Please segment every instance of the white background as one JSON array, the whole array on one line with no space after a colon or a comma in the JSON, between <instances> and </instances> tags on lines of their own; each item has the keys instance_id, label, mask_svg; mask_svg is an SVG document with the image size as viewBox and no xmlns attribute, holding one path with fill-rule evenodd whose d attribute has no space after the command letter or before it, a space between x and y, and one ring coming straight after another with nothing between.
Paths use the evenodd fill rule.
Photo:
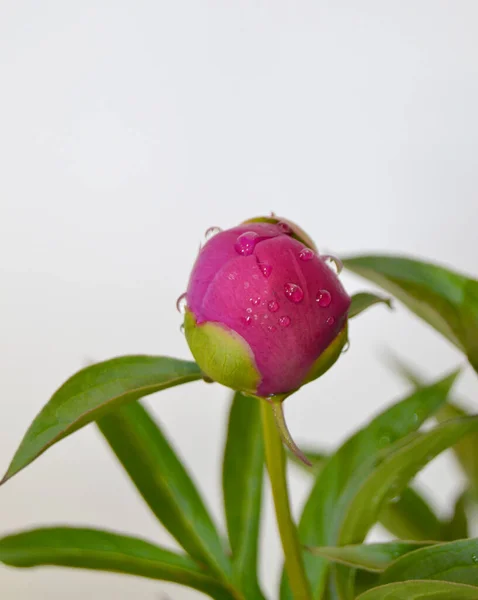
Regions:
<instances>
[{"instance_id":1,"label":"white background","mask_svg":"<svg viewBox=\"0 0 478 600\"><path fill-rule=\"evenodd\" d=\"M184 287L203 232L212 224L228 228L249 217L272 210L301 224L322 248L342 254L359 251L391 251L429 257L477 275L478 161L478 3L474 1L216 1L1 1L0 12L0 467L4 471L28 424L60 383L89 359L99 360L122 354L149 353L189 357L174 304ZM391 312L379 306L351 324L351 349L328 375L300 391L286 406L290 428L299 442L333 447L374 413L407 391L386 365L386 350L393 349L432 378L462 363L462 357L430 329L401 309ZM0 490L0 534L39 524L66 523L112 528L175 546L138 498L93 425L57 445ZM224 388L197 383L165 392L148 400L192 471L218 522L221 518L220 467L228 393ZM20 571L0 567L0 596L7 600L114 599L159 600L164 592L175 600L199 598L198 593L174 586L115 575L51 569ZM421 478L445 514L461 482L450 457L436 460ZM268 493L260 569L272 598L279 572L280 552ZM298 512L309 485L304 475L291 473L294 506ZM467 369L458 388L477 407L476 377ZM350 292L366 285L346 274L342 277Z\"/></svg>"}]
</instances>

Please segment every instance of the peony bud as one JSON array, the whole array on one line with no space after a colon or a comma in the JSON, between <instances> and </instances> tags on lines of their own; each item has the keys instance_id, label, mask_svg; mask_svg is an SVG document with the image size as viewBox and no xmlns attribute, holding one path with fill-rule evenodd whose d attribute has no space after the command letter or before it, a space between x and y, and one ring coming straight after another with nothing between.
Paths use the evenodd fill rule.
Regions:
<instances>
[{"instance_id":1,"label":"peony bud","mask_svg":"<svg viewBox=\"0 0 478 600\"><path fill-rule=\"evenodd\" d=\"M187 340L196 361L206 376L235 390L262 397L278 396L283 398L326 371L337 359L347 339L347 314L351 302L336 273L327 263L328 257L320 256L308 236L292 223L274 218L258 218L217 234L208 241L200 251L192 271L185 298L187 304L184 327Z\"/></svg>"},{"instance_id":2,"label":"peony bud","mask_svg":"<svg viewBox=\"0 0 478 600\"><path fill-rule=\"evenodd\" d=\"M273 395L290 393L318 376L321 370L316 363L339 335L341 342L339 352L345 341L344 330L350 300L337 275L320 255L311 248L313 242L303 243L294 234L294 225L281 221L276 223L250 222L217 234L209 240L201 250L192 271L186 295L187 309L185 323L185 333L195 359L205 374L212 379L235 389L267 397Z\"/></svg>"}]
</instances>

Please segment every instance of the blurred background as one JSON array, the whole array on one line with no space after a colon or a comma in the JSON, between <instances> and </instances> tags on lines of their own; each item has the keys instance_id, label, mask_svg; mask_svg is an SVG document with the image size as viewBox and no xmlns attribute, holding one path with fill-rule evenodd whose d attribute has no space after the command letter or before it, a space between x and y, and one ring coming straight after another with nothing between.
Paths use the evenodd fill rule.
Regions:
<instances>
[{"instance_id":1,"label":"blurred background","mask_svg":"<svg viewBox=\"0 0 478 600\"><path fill-rule=\"evenodd\" d=\"M2 0L0 8L0 465L4 471L29 423L58 386L86 362L123 354L150 353L190 358L174 303L183 290L205 230L211 226L230 227L249 217L274 211L301 224L321 248L341 255L369 251L415 254L478 275L477 233L478 211L478 2L470 1L423 0L419 2L343 1L130 1L84 0L80 2ZM333 448L378 411L407 392L407 386L388 368L387 357L392 350L432 379L461 364L463 359L446 341L398 306L393 313L380 305L351 323L351 349L324 378L302 389L285 407L290 428L299 443ZM139 499L93 425L55 446L0 490L0 534L35 525L62 523L102 527L133 534L176 547ZM225 388L197 383L160 393L147 400L194 475L218 522L222 522L220 471L229 393ZM0 596L9 600L68 599L137 600L192 600L202 595L176 586L115 575L61 569L15 570L0 567ZM451 456L443 454L418 479L440 513L446 515L462 480ZM280 549L267 491L260 566L267 590L272 593L279 577ZM309 479L295 468L291 470L292 501L297 515L309 489ZM470 406L478 407L476 377L466 368L457 387ZM371 286L345 273L341 277L350 292ZM377 527L373 537L383 540L385 533Z\"/></svg>"}]
</instances>

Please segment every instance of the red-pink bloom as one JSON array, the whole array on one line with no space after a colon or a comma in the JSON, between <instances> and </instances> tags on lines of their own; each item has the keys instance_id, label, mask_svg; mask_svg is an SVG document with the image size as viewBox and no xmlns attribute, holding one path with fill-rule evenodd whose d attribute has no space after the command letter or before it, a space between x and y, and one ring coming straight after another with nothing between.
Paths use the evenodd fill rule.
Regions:
<instances>
[{"instance_id":1,"label":"red-pink bloom","mask_svg":"<svg viewBox=\"0 0 478 600\"><path fill-rule=\"evenodd\" d=\"M186 294L187 307L186 334L196 360L207 376L229 386L263 396L289 393L320 374L317 364L323 354L340 337L341 342L332 360L336 359L346 339L346 323L350 300L336 273L315 250L308 237L291 223L267 218L272 222L249 222L217 234L209 240L201 250L192 271ZM244 382L236 370L244 370ZM226 374L222 376L221 363L225 365ZM244 368L245 361L250 363L250 368ZM229 339L235 349L228 348Z\"/></svg>"}]
</instances>

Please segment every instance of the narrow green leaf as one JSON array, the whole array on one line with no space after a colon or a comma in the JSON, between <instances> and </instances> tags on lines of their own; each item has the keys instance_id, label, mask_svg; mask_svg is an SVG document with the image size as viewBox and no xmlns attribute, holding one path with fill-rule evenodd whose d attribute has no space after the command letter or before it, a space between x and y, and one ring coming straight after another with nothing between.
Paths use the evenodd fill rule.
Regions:
<instances>
[{"instance_id":1,"label":"narrow green leaf","mask_svg":"<svg viewBox=\"0 0 478 600\"><path fill-rule=\"evenodd\" d=\"M232 551L234 578L247 598L252 600L264 598L259 586L257 574L257 561L264 468L264 447L260 414L260 400L245 396L238 391L233 399L229 416L228 428L223 465L223 483L224 503L229 539Z\"/></svg>"},{"instance_id":2,"label":"narrow green leaf","mask_svg":"<svg viewBox=\"0 0 478 600\"><path fill-rule=\"evenodd\" d=\"M370 255L353 257L343 260L345 267L378 285L393 295L412 311L443 335L465 353L474 369L478 371L478 281L437 265L402 257Z\"/></svg>"},{"instance_id":3,"label":"narrow green leaf","mask_svg":"<svg viewBox=\"0 0 478 600\"><path fill-rule=\"evenodd\" d=\"M412 487L407 487L402 493L395 502L389 503L383 506L379 514L379 522L393 535L398 538L418 541L429 540L444 540L442 529L443 525L425 499Z\"/></svg>"},{"instance_id":4,"label":"narrow green leaf","mask_svg":"<svg viewBox=\"0 0 478 600\"><path fill-rule=\"evenodd\" d=\"M388 456L364 479L360 488L355 494L342 525L339 538L339 545L353 544L361 542L376 521L381 508L384 504L400 494L414 476L427 464L440 453L454 444L469 433L478 431L478 417L469 417L446 422L430 431L412 436L395 451Z\"/></svg>"},{"instance_id":5,"label":"narrow green leaf","mask_svg":"<svg viewBox=\"0 0 478 600\"><path fill-rule=\"evenodd\" d=\"M375 294L367 292L360 292L353 295L351 299L351 304L348 315L349 315L349 318L353 318L369 308L374 305L382 303L386 305L390 308L392 308L392 304L391 299L387 297L379 296Z\"/></svg>"},{"instance_id":6,"label":"narrow green leaf","mask_svg":"<svg viewBox=\"0 0 478 600\"><path fill-rule=\"evenodd\" d=\"M465 539L437 545L416 550L402 557L390 565L380 577L383 584L408 580L419 580L423 579L432 580L436 579L469 585L478 586L478 539Z\"/></svg>"},{"instance_id":7,"label":"narrow green leaf","mask_svg":"<svg viewBox=\"0 0 478 600\"><path fill-rule=\"evenodd\" d=\"M452 448L460 464L463 471L468 479L471 490L471 496L478 503L478 434L472 434L461 440ZM448 402L438 411L436 416L438 421L442 423L452 419L458 418L468 415L467 411L455 402Z\"/></svg>"},{"instance_id":8,"label":"narrow green leaf","mask_svg":"<svg viewBox=\"0 0 478 600\"><path fill-rule=\"evenodd\" d=\"M150 508L165 527L191 556L205 563L218 574L229 576L231 572L231 567L218 534L195 485L158 425L138 401L124 406L105 416L98 423L98 427L129 476Z\"/></svg>"},{"instance_id":9,"label":"narrow green leaf","mask_svg":"<svg viewBox=\"0 0 478 600\"><path fill-rule=\"evenodd\" d=\"M55 393L34 420L24 437L1 483L6 481L34 460L52 445L84 426L96 420L114 408L128 402L164 389L201 378L201 372L195 363L164 357L140 356L125 356L92 365L81 370L65 382Z\"/></svg>"},{"instance_id":10,"label":"narrow green leaf","mask_svg":"<svg viewBox=\"0 0 478 600\"><path fill-rule=\"evenodd\" d=\"M330 561L339 563L347 566L374 572L380 572L385 570L389 565L400 557L415 550L435 544L437 542L425 542L405 541L401 540L390 542L380 543L362 544L343 546L309 548L308 550L314 554L324 557Z\"/></svg>"},{"instance_id":11,"label":"narrow green leaf","mask_svg":"<svg viewBox=\"0 0 478 600\"><path fill-rule=\"evenodd\" d=\"M440 521L427 502L419 492L412 487L407 487L395 503L390 503L383 507L379 517L379 522L395 537L408 540L444 540L449 538L442 537L442 528L444 524ZM326 463L328 457L325 452L306 448L304 453L313 466L309 467L295 457L291 452L288 456L290 460L308 474L316 476Z\"/></svg>"},{"instance_id":12,"label":"narrow green leaf","mask_svg":"<svg viewBox=\"0 0 478 600\"><path fill-rule=\"evenodd\" d=\"M449 541L467 538L469 534L468 527L468 520L466 512L468 501L470 495L469 490L466 490L460 494L456 500L454 507L454 511L451 519L442 526L441 539Z\"/></svg>"},{"instance_id":13,"label":"narrow green leaf","mask_svg":"<svg viewBox=\"0 0 478 600\"><path fill-rule=\"evenodd\" d=\"M356 597L355 588L355 584L357 569L348 566L344 564L335 563L331 565L331 569L328 579L328 585L331 592L331 599L338 600L352 600Z\"/></svg>"},{"instance_id":14,"label":"narrow green leaf","mask_svg":"<svg viewBox=\"0 0 478 600\"><path fill-rule=\"evenodd\" d=\"M472 434L460 441L452 448L463 470L469 481L471 494L468 496L476 502L478 501L478 434ZM410 383L417 388L425 386L424 378L411 367L402 360L396 356L391 356L392 369L401 376L406 381ZM449 400L440 409L435 416L439 422L444 422L448 420L465 416L469 414L465 409L460 406L460 402L456 400L453 401Z\"/></svg>"},{"instance_id":15,"label":"narrow green leaf","mask_svg":"<svg viewBox=\"0 0 478 600\"><path fill-rule=\"evenodd\" d=\"M471 586L441 581L432 581L408 581L404 583L394 583L374 588L358 596L357 600L478 600L478 592L477 588Z\"/></svg>"},{"instance_id":16,"label":"narrow green leaf","mask_svg":"<svg viewBox=\"0 0 478 600\"><path fill-rule=\"evenodd\" d=\"M301 542L307 546L334 546L338 544L340 530L349 510L350 505L365 479L374 469L379 461L390 452L393 443L419 428L422 423L441 407L446 400L452 385L456 377L456 373L415 393L389 408L372 420L370 424L349 438L335 454L331 456L319 474L304 509L299 526ZM314 599L319 599L324 589L328 567L327 561L320 557L307 554L305 558L307 573L312 586ZM286 577L283 577L281 588L281 600L288 600L292 599Z\"/></svg>"},{"instance_id":17,"label":"narrow green leaf","mask_svg":"<svg viewBox=\"0 0 478 600\"><path fill-rule=\"evenodd\" d=\"M54 527L27 531L8 536L0 540L0 561L10 566L19 567L33 567L43 565L51 565L108 571L173 582L199 590L217 600L235 600L239 597L225 584L215 579L189 557L166 550L143 540L106 531L63 527Z\"/></svg>"}]
</instances>

